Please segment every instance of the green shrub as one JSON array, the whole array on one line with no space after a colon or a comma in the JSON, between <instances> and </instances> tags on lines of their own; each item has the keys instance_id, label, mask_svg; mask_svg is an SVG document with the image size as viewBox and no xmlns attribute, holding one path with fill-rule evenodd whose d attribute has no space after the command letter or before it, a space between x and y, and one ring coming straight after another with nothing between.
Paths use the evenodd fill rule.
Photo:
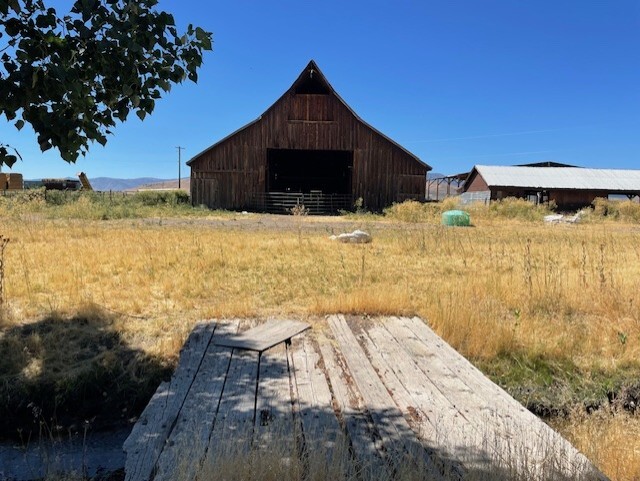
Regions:
<instances>
[{"instance_id":1,"label":"green shrub","mask_svg":"<svg viewBox=\"0 0 640 481\"><path fill-rule=\"evenodd\" d=\"M0 216L14 217L18 217L25 213L31 213L38 212L45 207L44 188L13 192L8 194L0 195Z\"/></svg>"},{"instance_id":2,"label":"green shrub","mask_svg":"<svg viewBox=\"0 0 640 481\"><path fill-rule=\"evenodd\" d=\"M136 193L132 197L134 202L138 202L143 205L148 206L170 205L175 206L181 204L188 204L190 198L187 192L180 190L172 190L170 191L145 191Z\"/></svg>"},{"instance_id":3,"label":"green shrub","mask_svg":"<svg viewBox=\"0 0 640 481\"><path fill-rule=\"evenodd\" d=\"M64 205L75 202L78 200L83 193L79 191L50 190L44 190L44 198L47 205Z\"/></svg>"},{"instance_id":4,"label":"green shrub","mask_svg":"<svg viewBox=\"0 0 640 481\"><path fill-rule=\"evenodd\" d=\"M43 213L50 218L69 218L93 220L105 220L196 214L202 210L197 211L190 206L188 193L181 191L149 191L130 194L122 192L62 191L46 191L46 208ZM26 210L31 210L31 206L27 206Z\"/></svg>"}]
</instances>

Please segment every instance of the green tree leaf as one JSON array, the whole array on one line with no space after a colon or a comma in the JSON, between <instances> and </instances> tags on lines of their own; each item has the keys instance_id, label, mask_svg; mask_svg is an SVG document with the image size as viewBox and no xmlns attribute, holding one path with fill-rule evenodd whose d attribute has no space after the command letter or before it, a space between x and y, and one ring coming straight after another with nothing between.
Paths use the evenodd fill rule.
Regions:
<instances>
[{"instance_id":1,"label":"green tree leaf","mask_svg":"<svg viewBox=\"0 0 640 481\"><path fill-rule=\"evenodd\" d=\"M178 32L172 14L156 10L157 0L124 1L120 0L76 0L68 14L59 16L54 8L47 7L44 0L0 0L0 31L10 48L2 52L0 68L0 113L10 122L19 114L22 118L14 123L19 130L28 122L36 133L41 151L56 147L64 161L75 162L80 155L86 154L92 142L105 143L116 120L125 121L133 109L141 120L154 110L156 99L186 78L197 82L197 71L201 65L203 52L212 48L211 34L199 27L188 26L186 33ZM15 162L17 157L0 144L0 166Z\"/></svg>"}]
</instances>

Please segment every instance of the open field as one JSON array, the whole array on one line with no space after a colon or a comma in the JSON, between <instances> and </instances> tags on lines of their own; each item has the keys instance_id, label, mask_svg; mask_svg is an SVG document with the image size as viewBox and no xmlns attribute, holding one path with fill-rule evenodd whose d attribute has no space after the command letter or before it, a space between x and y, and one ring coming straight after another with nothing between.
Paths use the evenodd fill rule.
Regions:
<instances>
[{"instance_id":1,"label":"open field","mask_svg":"<svg viewBox=\"0 0 640 481\"><path fill-rule=\"evenodd\" d=\"M99 208L87 200L51 206L38 201L38 205L0 205L0 234L12 239L5 251L5 303L0 313L0 427L3 435L15 434L17 427L5 413L18 413L24 431L31 427L48 430L85 420L97 426L135 417L162 378L170 372L184 339L198 318L295 316L319 323L330 313L415 314L427 319L434 330L534 412L544 416L614 479L629 480L640 478L640 420L634 411L640 396L640 229L633 206L624 207L615 222L603 216L603 204L580 225L542 225L543 211L516 204L472 209L473 228L443 228L437 224L442 206L404 205L391 210L387 216L351 215L334 218L288 217L209 213L180 206L145 210L142 219L133 207ZM327 236L355 228L369 231L375 239L370 245L335 244ZM108 216L119 208L123 215Z\"/></svg>"}]
</instances>

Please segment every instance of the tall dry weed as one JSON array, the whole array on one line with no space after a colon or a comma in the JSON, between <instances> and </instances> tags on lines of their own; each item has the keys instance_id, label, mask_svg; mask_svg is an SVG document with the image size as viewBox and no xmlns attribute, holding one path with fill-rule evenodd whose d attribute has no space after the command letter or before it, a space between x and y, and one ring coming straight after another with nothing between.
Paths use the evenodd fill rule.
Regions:
<instances>
[{"instance_id":1,"label":"tall dry weed","mask_svg":"<svg viewBox=\"0 0 640 481\"><path fill-rule=\"evenodd\" d=\"M140 220L96 221L4 216L3 225L12 236L12 248L6 251L6 312L3 331L56 314L67 319L91 305L116 316L111 326L121 340L137 352L169 361L175 359L188 332L197 319L216 317L320 316L335 312L366 314L416 314L428 320L437 332L464 355L484 365L508 355L512 362L539 360L588 376L597 371L623 380L625 373L637 373L640 356L640 253L636 225L591 222L583 225L547 225L519 220L501 220L488 212L473 214L475 228L447 228L437 225L439 218L425 204L410 206L431 221L418 225L366 219L366 228L374 237L372 245L335 244L327 238L332 229L343 229L344 219L302 219L299 227L281 230L265 228L258 220L241 224L231 220L214 224ZM523 375L534 377L535 362L523 362Z\"/></svg>"},{"instance_id":2,"label":"tall dry weed","mask_svg":"<svg viewBox=\"0 0 640 481\"><path fill-rule=\"evenodd\" d=\"M625 481L634 481L640 479L640 446L637 441L640 437L640 416L614 410L604 409L594 413L587 414L583 411L574 412L569 418L555 420L551 425L560 431L579 449L608 475L612 480Z\"/></svg>"}]
</instances>

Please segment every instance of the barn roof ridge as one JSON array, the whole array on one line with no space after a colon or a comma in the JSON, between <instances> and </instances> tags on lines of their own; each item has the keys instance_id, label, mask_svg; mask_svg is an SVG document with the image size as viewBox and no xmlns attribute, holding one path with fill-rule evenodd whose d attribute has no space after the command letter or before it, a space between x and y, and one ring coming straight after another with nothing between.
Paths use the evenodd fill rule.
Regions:
<instances>
[{"instance_id":1,"label":"barn roof ridge","mask_svg":"<svg viewBox=\"0 0 640 481\"><path fill-rule=\"evenodd\" d=\"M230 138L249 127L258 122L287 95L295 89L305 78L305 74L309 72L318 74L322 82L329 90L347 109L354 117L359 122L398 148L421 164L427 167L427 172L433 168L414 154L392 139L362 119L346 102L336 91L318 66L315 60L311 59L307 65L301 72L291 86L257 118L234 131L192 157L186 164L190 166L197 158L216 147Z\"/></svg>"}]
</instances>

